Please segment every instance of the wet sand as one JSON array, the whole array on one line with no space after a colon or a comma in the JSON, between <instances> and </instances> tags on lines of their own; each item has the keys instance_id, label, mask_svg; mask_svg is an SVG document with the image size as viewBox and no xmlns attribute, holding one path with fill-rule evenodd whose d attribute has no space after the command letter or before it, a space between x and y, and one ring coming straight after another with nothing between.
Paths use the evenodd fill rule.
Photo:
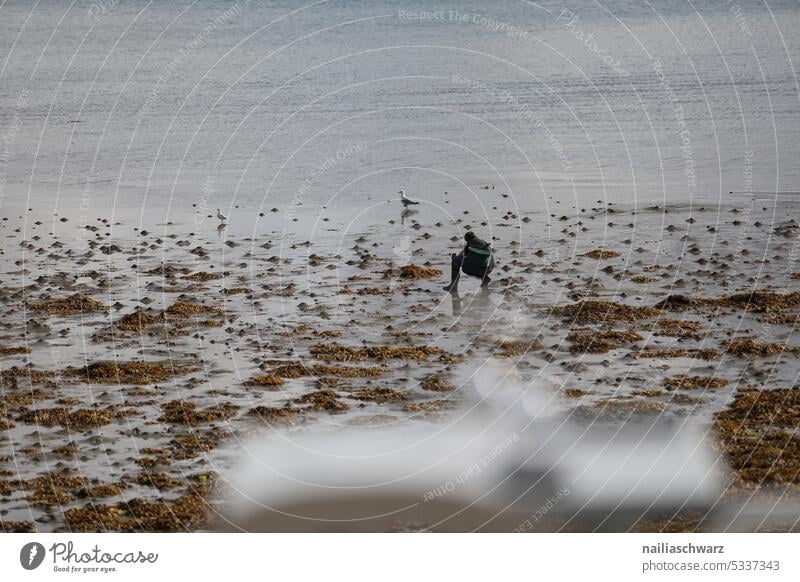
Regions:
<instances>
[{"instance_id":1,"label":"wet sand","mask_svg":"<svg viewBox=\"0 0 800 582\"><path fill-rule=\"evenodd\" d=\"M639 207L606 204L521 214L496 190L487 193L483 210L437 215L434 208L402 213L398 201L376 206L356 217L334 209L278 208L259 213L233 208L229 226L219 229L213 213L190 208L170 219L108 212L87 217L8 209L1 211L0 378L2 401L0 456L0 522L4 531L190 531L210 527L223 500L226 477L250 437L291 435L295 431L361 431L366 439L374 428L445 422L474 401L474 384L485 382L485 369L502 369L502 381L479 390L500 392L511 403L530 390L545 398L540 415L568 415L580 421L617 424L664 416L708 432L727 466L726 497L796 496L800 482L800 421L796 383L800 342L793 334L800 309L797 202L743 199L723 205L675 204ZM463 276L458 296L444 292L450 258L469 227L494 244L497 266L490 289L480 290L478 280ZM704 529L703 516L673 515L640 526L654 531Z\"/></svg>"}]
</instances>

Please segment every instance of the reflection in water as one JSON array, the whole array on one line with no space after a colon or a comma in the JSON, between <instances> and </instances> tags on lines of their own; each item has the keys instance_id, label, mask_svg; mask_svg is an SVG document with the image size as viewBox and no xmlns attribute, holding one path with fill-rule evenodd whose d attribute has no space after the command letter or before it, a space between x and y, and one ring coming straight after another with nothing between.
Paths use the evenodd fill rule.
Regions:
<instances>
[{"instance_id":1,"label":"reflection in water","mask_svg":"<svg viewBox=\"0 0 800 582\"><path fill-rule=\"evenodd\" d=\"M452 309L452 316L456 318L472 313L476 313L476 318L482 320L486 318L494 308L491 298L491 292L489 288L481 286L476 293L467 295L462 297L458 289L450 293ZM464 281L467 277L462 275L459 284L463 285Z\"/></svg>"},{"instance_id":2,"label":"reflection in water","mask_svg":"<svg viewBox=\"0 0 800 582\"><path fill-rule=\"evenodd\" d=\"M405 225L405 219L406 217L414 215L418 213L418 211L410 209L411 208L404 208L401 212L401 225Z\"/></svg>"}]
</instances>

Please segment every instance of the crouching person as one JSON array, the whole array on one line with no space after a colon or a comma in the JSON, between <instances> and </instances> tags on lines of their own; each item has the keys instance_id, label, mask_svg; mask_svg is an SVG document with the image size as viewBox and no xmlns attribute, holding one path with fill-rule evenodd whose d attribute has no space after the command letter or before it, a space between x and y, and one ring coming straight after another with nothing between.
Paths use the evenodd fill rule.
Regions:
<instances>
[{"instance_id":1,"label":"crouching person","mask_svg":"<svg viewBox=\"0 0 800 582\"><path fill-rule=\"evenodd\" d=\"M451 283L444 287L444 291L457 292L460 275L462 271L468 275L480 278L484 287L488 285L491 280L489 275L494 267L493 255L490 244L479 238L473 232L469 231L465 235L466 246L460 253L451 255Z\"/></svg>"}]
</instances>

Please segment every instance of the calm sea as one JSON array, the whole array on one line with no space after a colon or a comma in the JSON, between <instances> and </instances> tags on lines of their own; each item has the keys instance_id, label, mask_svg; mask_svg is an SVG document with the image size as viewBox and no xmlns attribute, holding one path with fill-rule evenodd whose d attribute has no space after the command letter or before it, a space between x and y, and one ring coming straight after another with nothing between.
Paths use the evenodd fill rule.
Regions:
<instances>
[{"instance_id":1,"label":"calm sea","mask_svg":"<svg viewBox=\"0 0 800 582\"><path fill-rule=\"evenodd\" d=\"M466 206L483 205L486 185L528 209L542 208L547 198L570 204L596 201L727 200L731 191L800 191L800 94L795 66L800 60L800 12L796 1L714 1L499 2L337 1L303 2L111 0L65 2L24 0L0 3L0 203L6 207L34 206L40 209L171 208L175 213L201 203L209 207L266 209L289 204L340 206L346 212L395 196L398 190L434 202L446 193Z\"/></svg>"}]
</instances>

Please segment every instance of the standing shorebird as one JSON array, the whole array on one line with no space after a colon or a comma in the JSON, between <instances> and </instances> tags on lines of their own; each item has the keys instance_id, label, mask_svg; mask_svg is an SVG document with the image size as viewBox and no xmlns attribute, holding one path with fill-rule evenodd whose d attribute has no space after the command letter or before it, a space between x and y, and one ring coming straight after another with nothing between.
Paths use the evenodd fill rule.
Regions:
<instances>
[{"instance_id":1,"label":"standing shorebird","mask_svg":"<svg viewBox=\"0 0 800 582\"><path fill-rule=\"evenodd\" d=\"M400 199L402 204L406 207L410 205L414 205L419 204L419 202L406 197L404 191L405 190L400 190L399 193L401 195Z\"/></svg>"},{"instance_id":2,"label":"standing shorebird","mask_svg":"<svg viewBox=\"0 0 800 582\"><path fill-rule=\"evenodd\" d=\"M217 217L220 221L224 221L228 219L226 216L221 213L219 207L217 210Z\"/></svg>"}]
</instances>

